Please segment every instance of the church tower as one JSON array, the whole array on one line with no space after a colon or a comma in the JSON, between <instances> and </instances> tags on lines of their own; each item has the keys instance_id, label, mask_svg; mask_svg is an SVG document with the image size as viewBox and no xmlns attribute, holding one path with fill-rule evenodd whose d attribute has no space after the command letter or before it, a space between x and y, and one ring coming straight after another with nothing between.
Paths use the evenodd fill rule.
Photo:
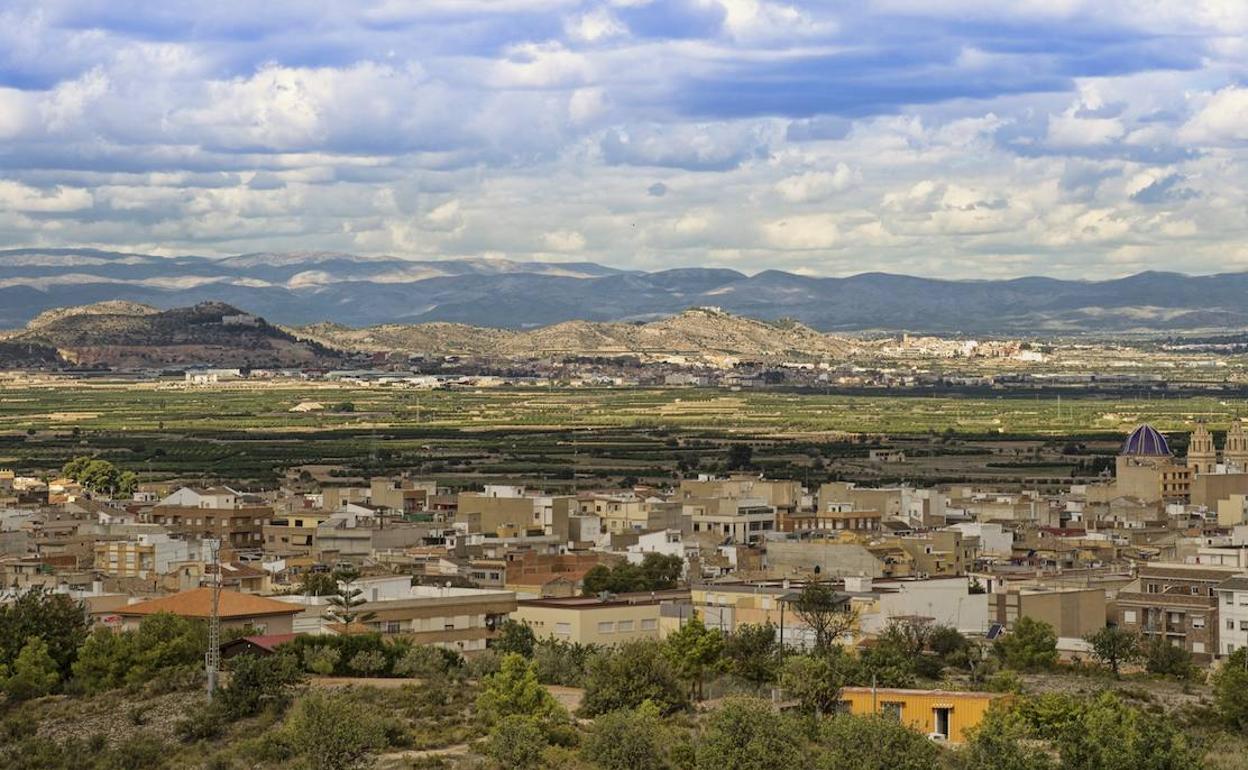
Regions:
<instances>
[{"instance_id":1,"label":"church tower","mask_svg":"<svg viewBox=\"0 0 1248 770\"><path fill-rule=\"evenodd\" d=\"M1216 468L1216 451L1212 436L1204 424L1200 422L1190 436L1186 463L1195 475L1203 475L1215 473Z\"/></svg>"},{"instance_id":2,"label":"church tower","mask_svg":"<svg viewBox=\"0 0 1248 770\"><path fill-rule=\"evenodd\" d=\"M1223 454L1225 463L1229 466L1233 466L1233 471L1248 472L1248 436L1241 421L1235 420L1229 428Z\"/></svg>"}]
</instances>

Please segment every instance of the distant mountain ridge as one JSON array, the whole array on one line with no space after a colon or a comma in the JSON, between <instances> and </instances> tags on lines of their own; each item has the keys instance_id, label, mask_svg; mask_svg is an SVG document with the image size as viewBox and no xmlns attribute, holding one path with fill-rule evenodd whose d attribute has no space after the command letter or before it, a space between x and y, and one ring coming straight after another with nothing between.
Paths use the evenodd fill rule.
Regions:
<instances>
[{"instance_id":1,"label":"distant mountain ridge","mask_svg":"<svg viewBox=\"0 0 1248 770\"><path fill-rule=\"evenodd\" d=\"M792 318L819 332L896 331L990 334L1067 334L1142 331L1175 332L1248 328L1248 272L1203 276L1148 272L1107 281L1076 281L1037 277L1002 280L945 280L869 272L845 278L819 278L771 270L752 275L720 268L684 268L652 272L620 270L591 263L539 263L489 259L411 260L332 253L249 254L220 259L191 256L162 257L85 249L19 249L0 251L0 328L19 328L46 310L119 300L172 309L210 301L250 309L276 324L305 325L324 322L357 327L438 322L504 329L528 329L570 322L650 321L672 316L692 307L715 306L740 316L764 320Z\"/></svg>"}]
</instances>

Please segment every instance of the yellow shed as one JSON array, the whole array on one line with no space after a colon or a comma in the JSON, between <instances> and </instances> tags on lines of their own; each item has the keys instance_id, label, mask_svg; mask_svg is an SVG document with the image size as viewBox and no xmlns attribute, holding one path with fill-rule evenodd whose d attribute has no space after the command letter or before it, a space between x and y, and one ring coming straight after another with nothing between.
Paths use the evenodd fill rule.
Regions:
<instances>
[{"instance_id":1,"label":"yellow shed","mask_svg":"<svg viewBox=\"0 0 1248 770\"><path fill-rule=\"evenodd\" d=\"M857 687L848 687L841 690L841 707L847 714L860 715L878 714L892 717L932 738L958 744L964 741L966 731L980 724L993 701L1009 696L997 693Z\"/></svg>"}]
</instances>

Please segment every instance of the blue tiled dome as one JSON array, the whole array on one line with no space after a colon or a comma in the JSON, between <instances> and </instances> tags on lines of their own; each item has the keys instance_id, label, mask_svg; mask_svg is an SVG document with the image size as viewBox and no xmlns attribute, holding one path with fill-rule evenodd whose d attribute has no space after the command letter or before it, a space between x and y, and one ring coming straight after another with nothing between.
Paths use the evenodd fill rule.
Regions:
<instances>
[{"instance_id":1,"label":"blue tiled dome","mask_svg":"<svg viewBox=\"0 0 1248 770\"><path fill-rule=\"evenodd\" d=\"M1133 430L1124 443L1121 454L1129 456L1163 457L1171 455L1170 449L1164 436L1150 425L1142 424Z\"/></svg>"}]
</instances>

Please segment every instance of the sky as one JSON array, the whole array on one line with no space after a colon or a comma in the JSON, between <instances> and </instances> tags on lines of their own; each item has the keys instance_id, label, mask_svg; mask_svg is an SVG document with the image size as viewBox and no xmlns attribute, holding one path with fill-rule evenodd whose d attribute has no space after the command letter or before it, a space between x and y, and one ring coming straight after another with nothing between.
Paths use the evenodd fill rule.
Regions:
<instances>
[{"instance_id":1,"label":"sky","mask_svg":"<svg viewBox=\"0 0 1248 770\"><path fill-rule=\"evenodd\" d=\"M0 0L0 247L89 247L170 255L330 251L424 259L475 256L547 261L587 261L646 270L695 265L837 276L875 270L941 277L989 278L1036 274L1098 279L1152 269L1202 273L1248 270L1248 2L1233 0L872 0L801 2L762 0L212 0Z\"/></svg>"}]
</instances>

